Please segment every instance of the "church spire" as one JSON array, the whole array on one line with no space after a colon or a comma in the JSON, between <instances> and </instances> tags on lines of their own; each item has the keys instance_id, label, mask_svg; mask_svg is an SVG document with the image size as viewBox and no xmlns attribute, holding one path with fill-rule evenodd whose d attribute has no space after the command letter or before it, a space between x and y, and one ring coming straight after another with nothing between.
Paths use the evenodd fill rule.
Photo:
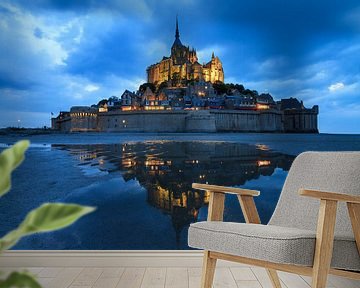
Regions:
<instances>
[{"instance_id":1,"label":"church spire","mask_svg":"<svg viewBox=\"0 0 360 288\"><path fill-rule=\"evenodd\" d=\"M173 50L177 47L187 48L184 46L183 46L180 40L179 30L178 23L178 17L176 14L176 24L175 39L171 49L172 49L172 55L174 52Z\"/></svg>"},{"instance_id":2,"label":"church spire","mask_svg":"<svg viewBox=\"0 0 360 288\"><path fill-rule=\"evenodd\" d=\"M179 35L178 22L178 15L176 15L176 29L175 38L178 39L179 39Z\"/></svg>"}]
</instances>

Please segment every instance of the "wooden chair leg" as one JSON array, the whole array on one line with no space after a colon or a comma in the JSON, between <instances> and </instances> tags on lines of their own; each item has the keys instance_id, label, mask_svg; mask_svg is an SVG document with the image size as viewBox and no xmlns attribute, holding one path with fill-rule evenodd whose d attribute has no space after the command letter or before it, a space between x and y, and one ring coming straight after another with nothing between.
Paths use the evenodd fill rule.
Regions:
<instances>
[{"instance_id":1,"label":"wooden chair leg","mask_svg":"<svg viewBox=\"0 0 360 288\"><path fill-rule=\"evenodd\" d=\"M225 195L224 193L215 193L211 192L210 195L209 205L208 212L208 216L207 221L222 221L223 219ZM206 250L204 251L203 262L202 275L201 284L201 288L211 288L213 282L216 264L217 258L210 258L210 252Z\"/></svg>"},{"instance_id":2,"label":"wooden chair leg","mask_svg":"<svg viewBox=\"0 0 360 288\"><path fill-rule=\"evenodd\" d=\"M268 275L272 284L273 288L281 288L281 285L280 280L278 276L277 271L272 269L266 269Z\"/></svg>"},{"instance_id":3,"label":"wooden chair leg","mask_svg":"<svg viewBox=\"0 0 360 288\"><path fill-rule=\"evenodd\" d=\"M217 258L211 258L210 256L210 252L205 250L204 253L203 262L202 275L201 284L201 288L210 288L212 287L215 271Z\"/></svg>"},{"instance_id":4,"label":"wooden chair leg","mask_svg":"<svg viewBox=\"0 0 360 288\"><path fill-rule=\"evenodd\" d=\"M312 288L325 288L330 267L332 256L333 246L334 232L336 219L337 205L337 201L325 200L321 200L320 203L316 240L316 245L315 249L313 270L312 281Z\"/></svg>"},{"instance_id":5,"label":"wooden chair leg","mask_svg":"<svg viewBox=\"0 0 360 288\"><path fill-rule=\"evenodd\" d=\"M352 226L355 239L359 254L360 256L360 204L352 203L347 203L347 205L349 213Z\"/></svg>"}]
</instances>

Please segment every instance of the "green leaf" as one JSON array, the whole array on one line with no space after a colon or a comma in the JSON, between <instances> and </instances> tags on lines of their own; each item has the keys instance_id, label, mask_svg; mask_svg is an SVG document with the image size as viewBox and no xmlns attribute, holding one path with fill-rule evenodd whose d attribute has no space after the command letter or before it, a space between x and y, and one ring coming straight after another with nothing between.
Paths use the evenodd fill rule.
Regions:
<instances>
[{"instance_id":1,"label":"green leaf","mask_svg":"<svg viewBox=\"0 0 360 288\"><path fill-rule=\"evenodd\" d=\"M35 279L32 275L26 272L12 272L8 277L8 278L4 280L0 280L0 288L16 288L14 287L23 288L41 288L41 286Z\"/></svg>"},{"instance_id":2,"label":"green leaf","mask_svg":"<svg viewBox=\"0 0 360 288\"><path fill-rule=\"evenodd\" d=\"M18 142L11 147L3 151L0 155L0 196L4 195L10 190L11 186L11 174L14 169L21 164L24 159L24 154L31 143L27 140L23 140Z\"/></svg>"},{"instance_id":3,"label":"green leaf","mask_svg":"<svg viewBox=\"0 0 360 288\"><path fill-rule=\"evenodd\" d=\"M43 232L50 231L63 228L70 225L82 216L94 211L95 208L87 206L83 206L75 204L50 203L46 203L37 208L38 209L33 210L26 216L25 220L21 223L20 228L27 233Z\"/></svg>"},{"instance_id":4,"label":"green leaf","mask_svg":"<svg viewBox=\"0 0 360 288\"><path fill-rule=\"evenodd\" d=\"M14 230L9 232L4 236L1 238L0 239L0 251L11 248L13 246L14 246L23 235L20 230L21 229L16 229Z\"/></svg>"},{"instance_id":5,"label":"green leaf","mask_svg":"<svg viewBox=\"0 0 360 288\"><path fill-rule=\"evenodd\" d=\"M40 232L44 232L56 230L69 226L81 217L94 211L95 207L84 206L73 204L51 203L45 203L36 209L32 210L26 217L22 223L20 224L18 228L8 233L2 238L0 240L0 250L8 249L17 243L20 238L24 236Z\"/></svg>"}]
</instances>

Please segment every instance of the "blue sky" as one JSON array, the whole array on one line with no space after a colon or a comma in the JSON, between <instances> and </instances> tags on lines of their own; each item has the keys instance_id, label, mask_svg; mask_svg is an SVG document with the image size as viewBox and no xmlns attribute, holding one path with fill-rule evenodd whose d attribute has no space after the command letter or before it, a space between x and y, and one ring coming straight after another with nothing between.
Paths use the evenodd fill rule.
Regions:
<instances>
[{"instance_id":1,"label":"blue sky","mask_svg":"<svg viewBox=\"0 0 360 288\"><path fill-rule=\"evenodd\" d=\"M180 38L183 43L197 48L200 63L210 60L212 51L222 59L225 73L225 82L242 83L248 88L271 93L275 99L294 97L301 99L308 108L317 103L320 107L319 123L320 133L360 133L360 3L356 0L329 1L317 0L292 1L288 0L247 1L165 0L108 0L58 1L54 0L14 1L1 0L0 5L0 127L17 126L34 127L49 125L51 112L56 114L61 110L66 110L75 105L90 105L113 95L120 96L125 89L136 90L140 84L146 80L145 68L170 54L170 48L174 39L175 17L179 13Z\"/></svg>"}]
</instances>

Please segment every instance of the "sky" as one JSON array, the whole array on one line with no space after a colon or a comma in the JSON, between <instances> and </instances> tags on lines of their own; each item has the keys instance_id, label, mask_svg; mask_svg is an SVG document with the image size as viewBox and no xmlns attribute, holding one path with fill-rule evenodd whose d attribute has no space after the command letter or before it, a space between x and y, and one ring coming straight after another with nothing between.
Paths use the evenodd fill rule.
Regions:
<instances>
[{"instance_id":1,"label":"sky","mask_svg":"<svg viewBox=\"0 0 360 288\"><path fill-rule=\"evenodd\" d=\"M180 37L183 44L196 48L200 63L209 61L213 51L223 63L226 83L239 83L252 90L269 93L276 99L295 97L304 101L305 106L310 108L314 105L320 105L319 128L321 133L360 133L360 2L356 0L296 0L266 0L262 1L234 0L221 1L203 0L76 0L36 0L30 1L0 0L0 127L37 127L50 126L51 112L56 116L61 111L68 111L71 106L96 104L100 100L114 95L119 97L126 88L134 92L146 79L146 67L161 60L162 56L169 56L175 33L175 18L178 13Z\"/></svg>"}]
</instances>

